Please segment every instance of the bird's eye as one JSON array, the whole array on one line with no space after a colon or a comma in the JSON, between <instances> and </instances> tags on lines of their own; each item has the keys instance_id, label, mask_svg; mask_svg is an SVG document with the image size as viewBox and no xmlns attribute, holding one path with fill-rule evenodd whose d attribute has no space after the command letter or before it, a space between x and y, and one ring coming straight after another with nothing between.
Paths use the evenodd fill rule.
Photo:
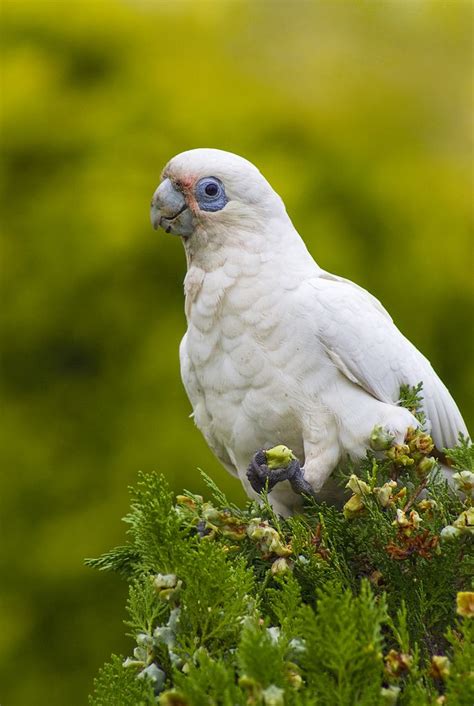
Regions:
<instances>
[{"instance_id":1,"label":"bird's eye","mask_svg":"<svg viewBox=\"0 0 474 706\"><path fill-rule=\"evenodd\" d=\"M209 197L216 196L219 190L219 188L217 184L213 183L210 183L206 185L204 190L205 190L206 195L211 196Z\"/></svg>"},{"instance_id":2,"label":"bird's eye","mask_svg":"<svg viewBox=\"0 0 474 706\"><path fill-rule=\"evenodd\" d=\"M200 209L204 211L215 212L221 210L228 202L223 183L216 177L205 177L196 184L195 191L196 199Z\"/></svg>"}]
</instances>

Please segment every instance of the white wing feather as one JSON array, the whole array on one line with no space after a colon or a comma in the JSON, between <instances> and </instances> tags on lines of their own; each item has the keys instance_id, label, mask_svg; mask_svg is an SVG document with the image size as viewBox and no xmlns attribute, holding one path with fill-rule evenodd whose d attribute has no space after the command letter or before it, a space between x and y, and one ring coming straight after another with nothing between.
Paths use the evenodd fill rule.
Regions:
<instances>
[{"instance_id":1,"label":"white wing feather","mask_svg":"<svg viewBox=\"0 0 474 706\"><path fill-rule=\"evenodd\" d=\"M375 398L385 402L398 403L400 386L404 384L415 385L422 381L424 410L431 425L431 434L438 449L454 446L458 440L459 431L467 436L467 429L455 402L427 359L403 336L379 301L365 290L349 281L327 273L311 280L311 285L316 289L318 304L324 308L325 313L324 320L330 323L319 328L319 336L331 360L346 377L359 385Z\"/></svg>"}]
</instances>

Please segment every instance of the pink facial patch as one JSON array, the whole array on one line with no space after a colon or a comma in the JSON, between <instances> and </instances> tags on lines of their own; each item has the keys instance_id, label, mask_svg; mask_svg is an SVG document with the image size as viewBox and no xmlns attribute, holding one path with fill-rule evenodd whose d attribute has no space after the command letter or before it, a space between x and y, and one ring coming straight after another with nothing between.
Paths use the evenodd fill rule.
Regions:
<instances>
[{"instance_id":1,"label":"pink facial patch","mask_svg":"<svg viewBox=\"0 0 474 706\"><path fill-rule=\"evenodd\" d=\"M193 194L194 186L196 181L196 177L192 177L188 176L180 179L176 181L177 186L182 190L189 206L193 212L199 212L199 207Z\"/></svg>"}]
</instances>

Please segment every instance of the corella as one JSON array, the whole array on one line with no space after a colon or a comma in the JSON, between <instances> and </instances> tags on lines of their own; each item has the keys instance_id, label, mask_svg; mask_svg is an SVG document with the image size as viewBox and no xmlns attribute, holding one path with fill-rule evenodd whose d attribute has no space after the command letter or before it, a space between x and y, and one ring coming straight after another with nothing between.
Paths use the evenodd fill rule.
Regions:
<instances>
[{"instance_id":1,"label":"corella","mask_svg":"<svg viewBox=\"0 0 474 706\"><path fill-rule=\"evenodd\" d=\"M407 428L419 426L412 413L398 404L400 385L423 383L423 405L435 445L439 450L456 444L459 432L468 433L454 400L425 357L403 336L378 300L355 283L322 270L313 259L289 217L281 199L255 166L239 156L215 149L194 149L175 156L166 166L151 203L152 226L181 237L186 252L185 306L188 328L180 346L181 375L193 409L195 423L218 458L231 474L238 476L252 498L267 486L274 510L286 516L301 507L301 492L332 502L339 502L342 492L331 475L342 458L357 459L364 458L375 427L397 444L403 442ZM270 459L264 450L280 446L272 452Z\"/></svg>"}]
</instances>

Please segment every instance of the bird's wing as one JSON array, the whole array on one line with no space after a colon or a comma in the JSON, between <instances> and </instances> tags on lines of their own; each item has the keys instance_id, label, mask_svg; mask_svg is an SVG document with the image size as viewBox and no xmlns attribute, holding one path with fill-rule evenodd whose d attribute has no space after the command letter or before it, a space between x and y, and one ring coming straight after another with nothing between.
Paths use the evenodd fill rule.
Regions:
<instances>
[{"instance_id":1,"label":"bird's wing","mask_svg":"<svg viewBox=\"0 0 474 706\"><path fill-rule=\"evenodd\" d=\"M318 335L332 361L349 380L356 383L381 402L394 403L398 402L400 386L406 384L413 386L421 381L424 410L431 425L431 433L436 445L440 449L457 444L459 432L467 435L467 429L455 402L427 359L403 336L379 301L365 290L352 282L324 272L320 276L311 280L311 285L316 291L318 309L323 313Z\"/></svg>"},{"instance_id":2,"label":"bird's wing","mask_svg":"<svg viewBox=\"0 0 474 706\"><path fill-rule=\"evenodd\" d=\"M185 334L180 344L179 353L182 381L193 409L193 414L196 424L205 438L208 445L227 471L233 475L238 477L238 472L229 455L225 447L217 441L212 431L212 425L205 408L205 399L194 371L193 366L187 351L187 334Z\"/></svg>"}]
</instances>

